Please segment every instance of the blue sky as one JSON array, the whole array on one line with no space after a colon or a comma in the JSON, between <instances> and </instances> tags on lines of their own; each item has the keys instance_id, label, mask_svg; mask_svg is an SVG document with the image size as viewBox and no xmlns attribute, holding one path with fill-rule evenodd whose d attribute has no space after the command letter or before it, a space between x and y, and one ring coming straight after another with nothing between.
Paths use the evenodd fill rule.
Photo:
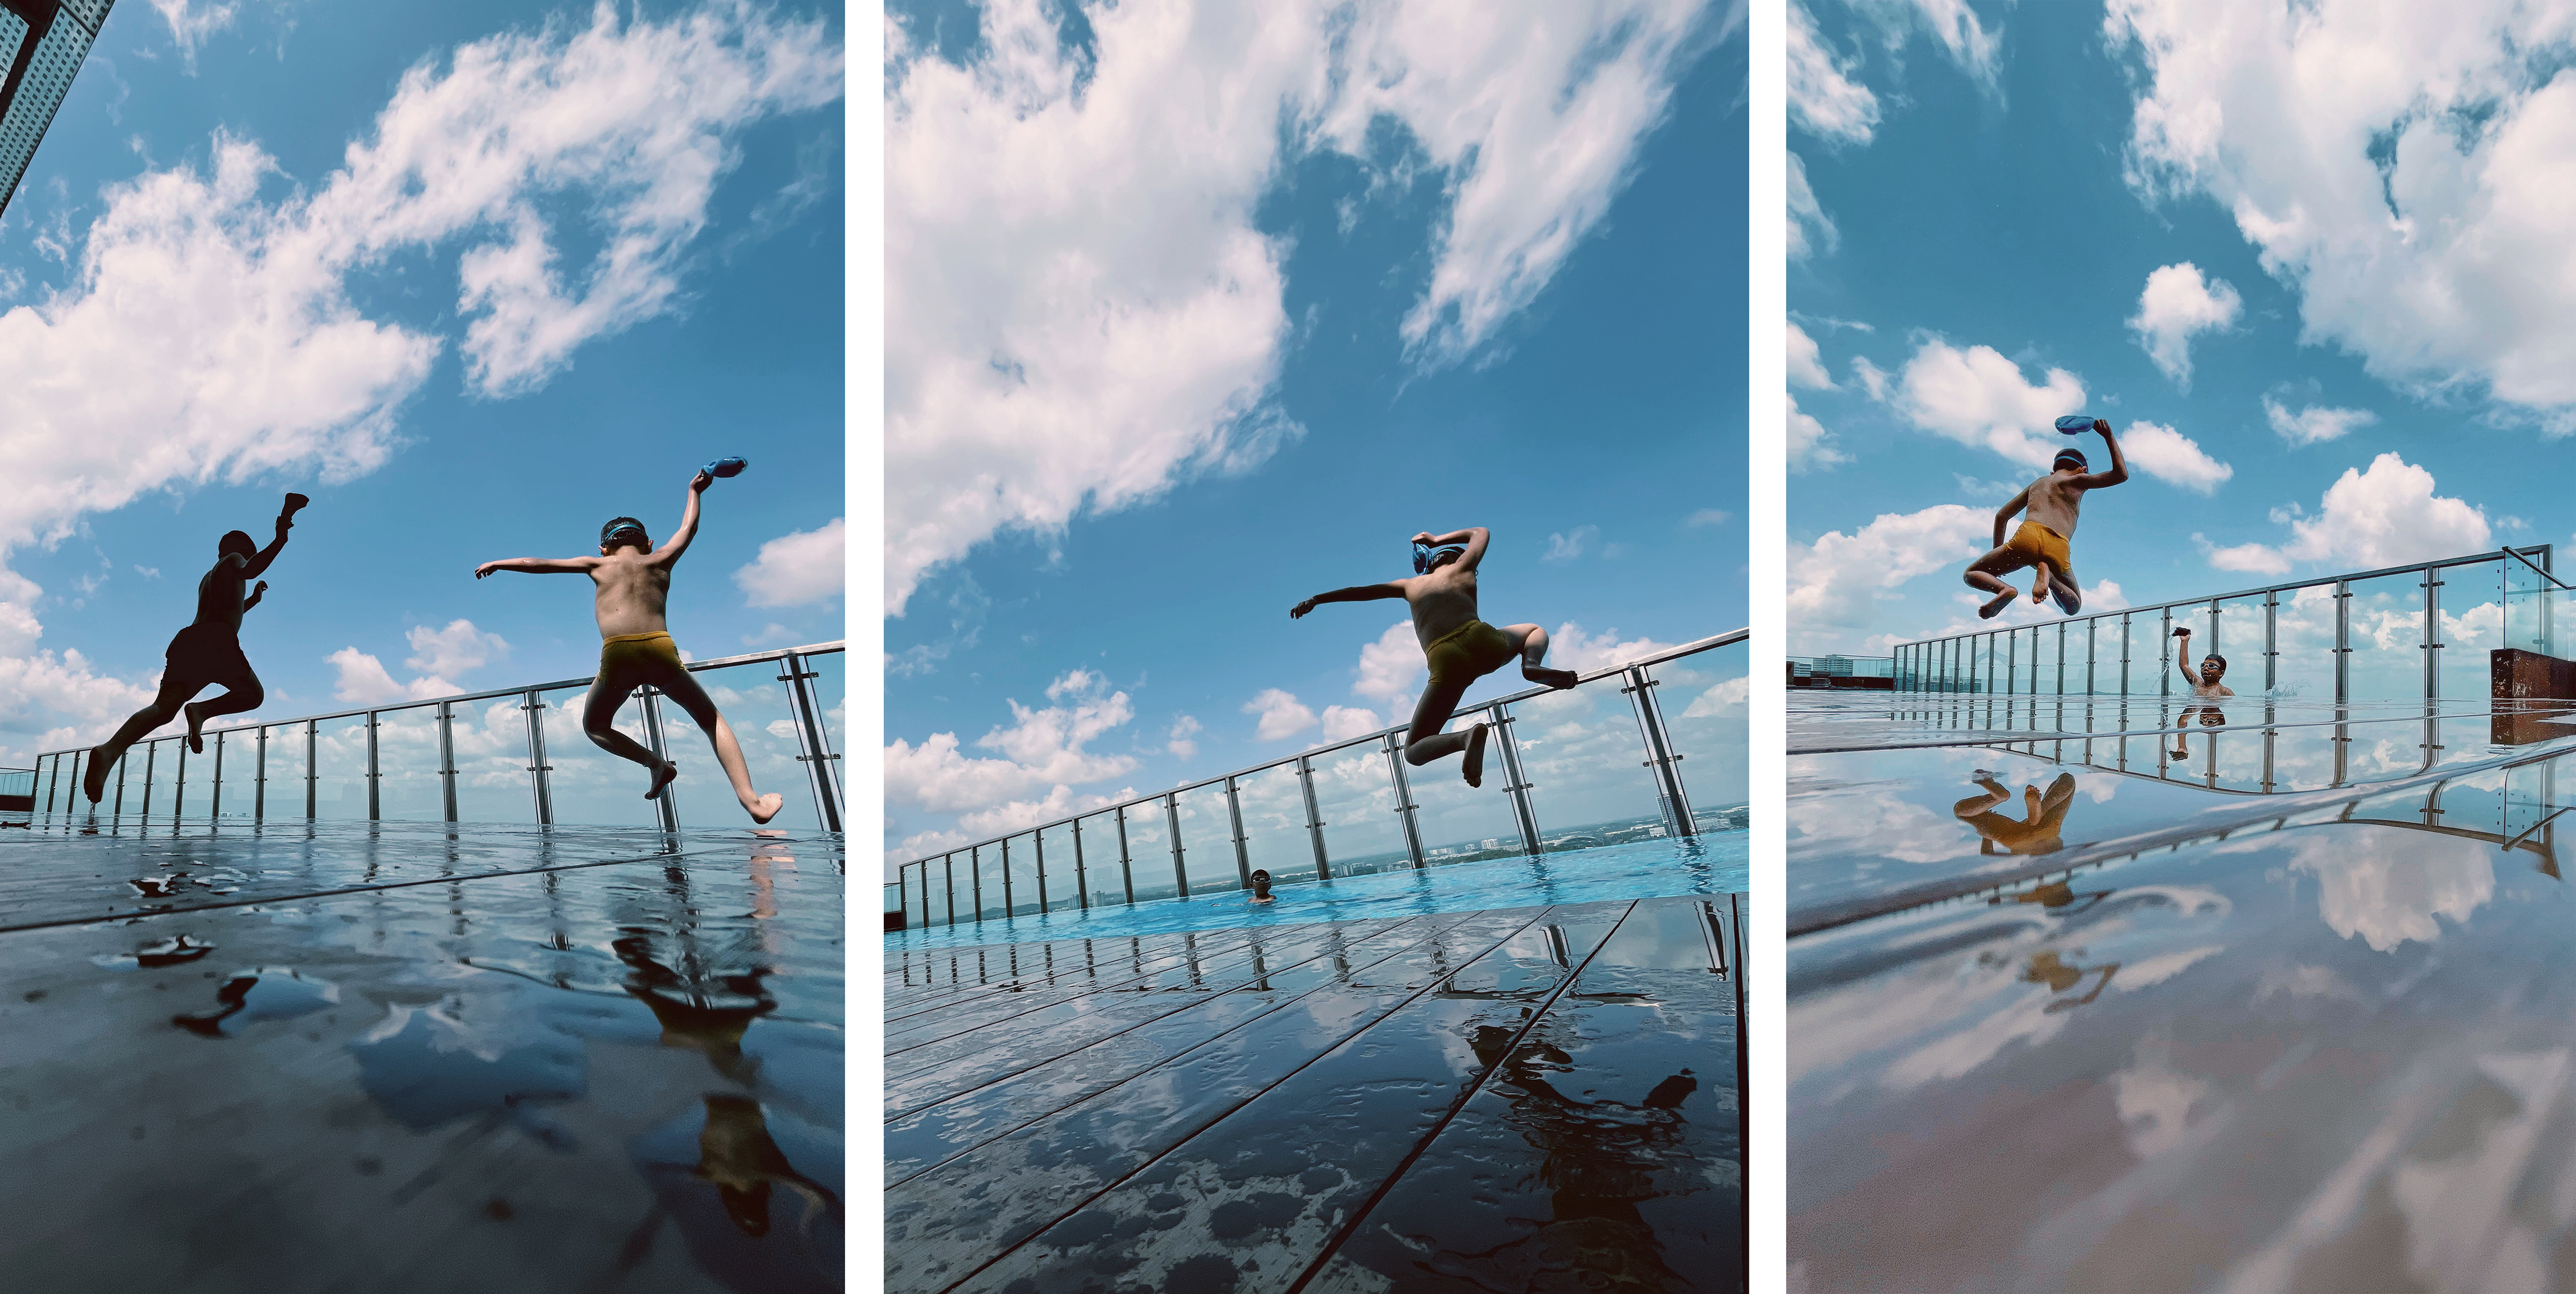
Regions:
<instances>
[{"instance_id":1,"label":"blue sky","mask_svg":"<svg viewBox=\"0 0 2576 1294\"><path fill-rule=\"evenodd\" d=\"M1699 2L1608 6L1594 31L1551 6L1456 27L1424 6L1363 5L1337 48L1319 6L1200 6L1166 11L901 5L889 76L887 840L894 859L1297 750L1409 715L1421 659L1399 603L1330 606L1292 623L1286 609L1310 593L1409 574L1409 535L1482 524L1495 533L1482 584L1486 620L1541 622L1576 666L1597 666L1744 624L1744 332L1745 48L1740 9ZM1664 702L1741 716L1741 648ZM1741 757L1692 765L1724 803L1741 799ZM1568 722L1635 730L1616 692ZM1470 691L1469 700L1526 686L1509 670ZM1210 100L1220 66L1232 96Z\"/></svg>"},{"instance_id":2,"label":"blue sky","mask_svg":"<svg viewBox=\"0 0 2576 1294\"><path fill-rule=\"evenodd\" d=\"M2563 17L2501 5L2284 7L2183 0L2037 5L1792 1L1790 16L1790 650L1870 652L1975 622L1959 569L1991 541L1992 509L2045 469L2053 414L2083 411L2111 420L2132 456L2133 482L2088 498L2073 554L2092 607L2144 604L2320 574L2576 537L2556 474L2576 402L2576 298L2566 293L2576 221L2564 181L2576 101ZM2049 618L2017 605L2008 622Z\"/></svg>"},{"instance_id":3,"label":"blue sky","mask_svg":"<svg viewBox=\"0 0 2576 1294\"><path fill-rule=\"evenodd\" d=\"M749 456L752 470L716 486L669 607L674 635L698 659L842 636L842 18L839 5L327 5L244 0L118 6L0 225L0 334L11 336L0 458L17 487L0 511L0 763L99 737L147 697L221 532L240 527L264 543L285 490L313 496L242 635L275 717L589 673L597 655L587 580L470 574L479 560L589 552L606 517L633 512L659 537L677 522L693 467L725 453Z\"/></svg>"}]
</instances>

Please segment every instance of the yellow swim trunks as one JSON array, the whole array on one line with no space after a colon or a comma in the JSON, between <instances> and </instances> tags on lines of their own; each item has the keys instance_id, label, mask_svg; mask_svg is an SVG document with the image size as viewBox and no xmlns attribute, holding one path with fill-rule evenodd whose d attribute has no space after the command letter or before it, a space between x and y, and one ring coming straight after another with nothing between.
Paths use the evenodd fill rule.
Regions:
<instances>
[{"instance_id":1,"label":"yellow swim trunks","mask_svg":"<svg viewBox=\"0 0 2576 1294\"><path fill-rule=\"evenodd\" d=\"M1480 620L1472 620L1425 647L1431 686L1436 688L1450 682L1460 689L1518 657L1520 649L1509 636Z\"/></svg>"},{"instance_id":2,"label":"yellow swim trunks","mask_svg":"<svg viewBox=\"0 0 2576 1294\"><path fill-rule=\"evenodd\" d=\"M685 676L686 671L675 644L667 631L610 636L604 639L598 675L599 682L623 694L639 686L665 687L671 679Z\"/></svg>"},{"instance_id":3,"label":"yellow swim trunks","mask_svg":"<svg viewBox=\"0 0 2576 1294\"><path fill-rule=\"evenodd\" d=\"M2004 551L2013 555L2017 560L2002 570L2014 570L2036 565L2044 560L2051 566L2055 576L2081 586L2072 573L2069 541L2049 527L2033 522L2022 522L2004 547Z\"/></svg>"}]
</instances>

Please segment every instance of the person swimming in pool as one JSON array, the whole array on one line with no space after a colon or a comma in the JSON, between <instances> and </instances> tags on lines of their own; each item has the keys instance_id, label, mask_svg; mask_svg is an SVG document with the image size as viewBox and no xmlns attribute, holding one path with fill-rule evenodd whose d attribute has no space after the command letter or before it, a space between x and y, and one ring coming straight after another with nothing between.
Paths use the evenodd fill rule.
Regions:
<instances>
[{"instance_id":1,"label":"person swimming in pool","mask_svg":"<svg viewBox=\"0 0 2576 1294\"><path fill-rule=\"evenodd\" d=\"M1384 583L1338 589L1305 599L1290 610L1291 619L1301 618L1321 603L1404 598L1429 666L1429 680L1418 702L1406 738L1404 759L1415 767L1463 751L1463 777L1470 786L1480 786L1489 725L1480 721L1464 732L1442 732L1468 685L1517 658L1524 678L1557 689L1572 688L1579 677L1572 671L1542 666L1550 638L1535 622L1495 628L1479 619L1477 569L1490 541L1487 528L1472 527L1438 536L1419 532L1411 542L1437 550L1417 560L1417 575Z\"/></svg>"},{"instance_id":2,"label":"person swimming in pool","mask_svg":"<svg viewBox=\"0 0 2576 1294\"><path fill-rule=\"evenodd\" d=\"M1250 876L1252 897L1247 901L1256 904L1268 904L1277 901L1270 892L1273 883L1271 875L1264 869L1255 869Z\"/></svg>"},{"instance_id":3,"label":"person swimming in pool","mask_svg":"<svg viewBox=\"0 0 2576 1294\"><path fill-rule=\"evenodd\" d=\"M240 648L239 631L244 613L259 604L269 585L263 580L243 591L270 566L287 541L294 514L310 502L305 495L289 493L277 518L271 545L261 550L246 532L230 531L218 540L218 560L199 583L196 618L169 642L160 686L153 702L135 713L91 755L81 788L93 805L103 798L106 779L126 750L150 731L184 714L190 751L203 753L202 728L208 717L251 711L264 701L264 689ZM219 684L227 690L201 703L191 700L198 692Z\"/></svg>"},{"instance_id":4,"label":"person swimming in pool","mask_svg":"<svg viewBox=\"0 0 2576 1294\"><path fill-rule=\"evenodd\" d=\"M2036 605L2053 596L2062 612L2071 616L2081 610L2082 594L2071 567L2070 547L2085 491L2118 485L2129 479L2124 457L2108 421L2096 419L2091 426L2107 444L2112 468L2104 473L2089 473L2086 457L2073 447L2058 452L2049 474L2033 482L1996 512L1993 548L1969 564L1962 577L1970 587L1995 595L1978 609L1980 618L1994 618L2014 599L2016 592L2001 576L2028 567L2038 568L2029 599ZM2005 536L2006 522L2026 510L2027 515L2008 542Z\"/></svg>"},{"instance_id":5,"label":"person swimming in pool","mask_svg":"<svg viewBox=\"0 0 2576 1294\"><path fill-rule=\"evenodd\" d=\"M2177 728L2188 726L2196 715L2203 727L2219 727L2225 724L2224 711L2215 703L2218 698L2236 695L2221 682L2227 668L2225 657L2212 653L2204 656L2196 672L2190 664L2190 629L2178 626L2173 635L2176 640L2176 667L2193 697L2203 702L2185 706L2178 716ZM2177 731L2171 757L2177 760L2188 759L2187 736Z\"/></svg>"},{"instance_id":6,"label":"person swimming in pool","mask_svg":"<svg viewBox=\"0 0 2576 1294\"><path fill-rule=\"evenodd\" d=\"M676 763L665 761L613 726L616 712L637 686L652 686L673 699L707 735L739 801L755 823L765 824L782 809L782 795L755 792L737 739L711 699L688 672L667 629L665 614L672 569L697 534L702 494L715 477L703 469L692 478L681 525L661 547L654 549L642 524L632 517L615 517L602 527L599 554L563 559L516 558L483 563L474 570L477 580L497 571L588 574L595 582L595 619L604 641L599 669L584 704L583 729L592 742L608 752L647 767L653 774L645 799L658 799L679 771Z\"/></svg>"}]
</instances>

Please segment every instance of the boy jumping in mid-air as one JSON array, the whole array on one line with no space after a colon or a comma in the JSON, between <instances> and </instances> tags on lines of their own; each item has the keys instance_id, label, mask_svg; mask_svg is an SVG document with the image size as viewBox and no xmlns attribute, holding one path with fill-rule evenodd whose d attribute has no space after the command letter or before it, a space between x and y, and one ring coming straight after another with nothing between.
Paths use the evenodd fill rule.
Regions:
<instances>
[{"instance_id":1,"label":"boy jumping in mid-air","mask_svg":"<svg viewBox=\"0 0 2576 1294\"><path fill-rule=\"evenodd\" d=\"M737 740L712 701L687 671L667 630L665 608L673 567L695 537L700 509L700 496L715 477L702 470L691 481L683 519L674 535L660 549L653 549L641 523L630 517L615 517L602 528L599 555L562 559L519 558L484 563L475 569L478 580L495 571L587 574L595 581L595 618L603 640L600 668L584 704L584 734L606 751L648 767L654 776L644 798L657 799L678 773L677 764L657 759L650 750L613 727L614 715L635 687L651 685L676 701L707 735L740 803L756 823L766 823L781 810L782 796L754 792Z\"/></svg>"},{"instance_id":2,"label":"boy jumping in mid-air","mask_svg":"<svg viewBox=\"0 0 2576 1294\"><path fill-rule=\"evenodd\" d=\"M82 788L93 805L101 800L108 775L127 749L145 734L185 713L189 750L202 753L202 726L208 717L250 711L263 703L264 689L242 652L238 636L243 614L259 603L268 585L261 580L244 596L245 585L265 572L288 539L294 513L310 503L306 496L289 492L275 524L273 543L259 550L246 532L230 531L218 541L218 560L199 583L196 619L176 635L167 647L165 671L155 700L129 718L111 738L92 752ZM219 683L228 690L204 702L190 702L200 690Z\"/></svg>"},{"instance_id":3,"label":"boy jumping in mid-air","mask_svg":"<svg viewBox=\"0 0 2576 1294\"><path fill-rule=\"evenodd\" d=\"M1488 546L1489 531L1477 526L1436 537L1423 531L1412 542L1436 548L1422 574L1385 583L1339 589L1303 600L1290 611L1292 619L1301 618L1321 603L1403 598L1407 603L1429 666L1429 681L1417 705L1407 737L1404 758L1415 766L1464 750L1463 777L1470 786L1480 786L1489 724L1479 722L1463 733L1441 732L1469 684L1518 657L1524 678L1556 688L1573 688L1578 678L1574 672L1541 665L1550 639L1535 623L1494 628L1477 618L1477 567Z\"/></svg>"},{"instance_id":4,"label":"boy jumping in mid-air","mask_svg":"<svg viewBox=\"0 0 2576 1294\"><path fill-rule=\"evenodd\" d=\"M2107 421L2095 419L2091 427L2103 437L2109 449L2111 469L2106 473L2088 474L2086 456L2071 447L2059 452L2049 473L2021 491L1995 514L1994 548L1970 564L1963 575L1968 586L1995 595L1978 610L1981 618L1994 618L2012 601L2016 591L2000 576L2029 566L2038 568L2030 596L2034 605L2054 596L2060 609L2071 616L2081 609L2081 591L2072 571L2069 547L2085 491L2117 485L2129 479L2123 455ZM2009 518L2027 509L2027 517L2007 543L2004 529Z\"/></svg>"}]
</instances>

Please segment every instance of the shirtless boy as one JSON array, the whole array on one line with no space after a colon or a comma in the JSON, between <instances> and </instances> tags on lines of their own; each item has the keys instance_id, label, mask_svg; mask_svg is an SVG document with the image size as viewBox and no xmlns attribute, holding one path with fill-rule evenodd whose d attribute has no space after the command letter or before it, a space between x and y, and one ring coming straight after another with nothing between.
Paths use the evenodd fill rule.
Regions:
<instances>
[{"instance_id":1,"label":"shirtless boy","mask_svg":"<svg viewBox=\"0 0 2576 1294\"><path fill-rule=\"evenodd\" d=\"M1439 536L1419 532L1411 542L1436 548L1421 574L1384 583L1338 589L1304 600L1291 609L1291 618L1301 618L1321 603L1405 599L1429 666L1429 681L1415 709L1403 756L1412 766L1464 751L1463 777L1470 786L1480 786L1489 724L1479 722L1466 732L1446 733L1441 731L1469 684L1518 657L1524 678L1555 688L1572 688L1578 677L1574 672L1541 665L1550 639L1535 623L1493 627L1477 618L1477 568L1488 546L1489 531L1475 526Z\"/></svg>"},{"instance_id":2,"label":"shirtless boy","mask_svg":"<svg viewBox=\"0 0 2576 1294\"><path fill-rule=\"evenodd\" d=\"M2060 609L2071 616L2081 609L2081 591L2072 572L2069 545L2076 528L2083 492L2124 483L2129 478L2123 455L2107 421L2095 419L2091 427L2105 439L2112 467L2105 473L2088 473L2086 456L2071 447L2058 453L2049 473L2018 493L1995 515L1994 548L1970 564L1963 577L1970 587L1995 595L1978 610L1981 618L1994 618L2012 601L2016 591L2000 576L2027 567L2037 567L2030 597L2035 605L2053 595ZM2007 543L2004 527L2009 519L2027 509L2027 517Z\"/></svg>"},{"instance_id":3,"label":"shirtless boy","mask_svg":"<svg viewBox=\"0 0 2576 1294\"><path fill-rule=\"evenodd\" d=\"M244 596L245 584L263 574L287 541L294 513L310 502L305 495L289 493L275 523L274 540L266 549L257 549L248 533L235 530L220 537L217 562L199 582L197 616L167 646L165 671L154 701L130 717L110 739L92 752L82 785L93 805L101 800L109 773L130 746L152 730L185 713L189 750L202 753L202 726L208 717L254 710L264 700L264 688L243 655L238 636L243 614L259 603L268 585L262 580ZM189 700L206 687L220 684L228 690L202 703Z\"/></svg>"},{"instance_id":4,"label":"shirtless boy","mask_svg":"<svg viewBox=\"0 0 2576 1294\"><path fill-rule=\"evenodd\" d=\"M665 609L672 568L693 540L698 524L701 494L715 478L702 469L692 479L682 521L674 534L659 549L653 548L641 523L630 517L615 517L602 528L599 555L562 559L519 558L484 563L475 569L478 580L496 571L587 574L595 581L595 618L604 642L599 670L584 704L584 733L601 748L653 771L646 799L657 799L678 773L677 764L657 759L650 750L613 727L615 714L635 687L651 685L680 705L707 735L740 803L756 823L766 823L781 810L782 796L754 792L737 740L713 702L688 673L666 628Z\"/></svg>"},{"instance_id":5,"label":"shirtless boy","mask_svg":"<svg viewBox=\"0 0 2576 1294\"><path fill-rule=\"evenodd\" d=\"M2203 657L2196 675L2189 662L2189 628L2177 628L2174 633L2176 640L2176 666L2192 696L2210 703L2188 705L2179 713L2177 727L2187 726L2196 714L2204 727L2216 727L2225 724L2224 712L2214 701L2235 694L2221 682L2227 667L2224 657L2213 653ZM2186 736L2178 731L2175 735L2174 759L2188 758Z\"/></svg>"}]
</instances>

